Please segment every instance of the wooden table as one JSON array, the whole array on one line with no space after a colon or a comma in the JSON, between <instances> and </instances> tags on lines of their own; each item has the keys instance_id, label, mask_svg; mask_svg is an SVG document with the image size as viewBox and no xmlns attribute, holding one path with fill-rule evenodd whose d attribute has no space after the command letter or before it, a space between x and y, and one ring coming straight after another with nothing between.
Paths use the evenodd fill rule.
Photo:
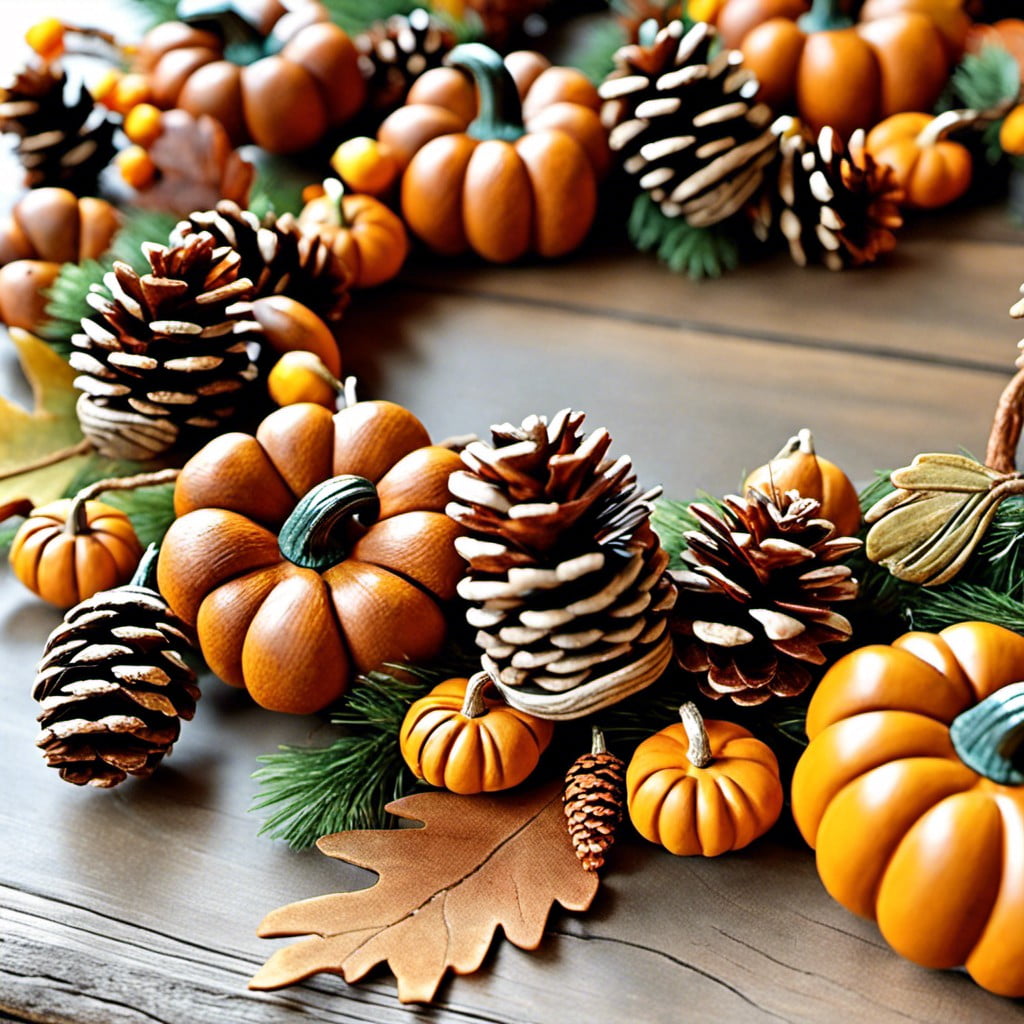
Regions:
<instances>
[{"instance_id":1,"label":"wooden table","mask_svg":"<svg viewBox=\"0 0 1024 1024\"><path fill-rule=\"evenodd\" d=\"M35 661L60 614L23 591L4 566L0 573L0 638L6 669L0 676L0 780L0 1015L3 1019L90 1024L284 1024L301 1021L582 1022L1020 1021L1022 1005L988 995L961 973L925 971L892 954L873 926L831 902L817 879L811 854L785 829L740 853L709 861L675 858L635 839L622 843L589 915L554 914L537 953L496 942L481 973L444 982L432 1011L396 1003L393 978L381 969L353 988L329 976L272 995L247 992L246 980L279 943L256 939L254 929L264 913L289 901L369 883L368 873L257 836L259 818L249 813L256 756L284 743L318 742L318 721L265 713L214 679L207 679L198 715L156 776L105 793L61 784L34 748L36 706L29 695ZM591 248L565 264L499 269L420 260L396 287L356 297L343 328L346 358L368 394L405 402L440 436L485 431L492 422L575 406L612 431L616 452L631 452L644 484L662 483L673 498L735 489L742 470L763 462L800 426L812 427L821 450L862 483L878 468L903 464L920 450L983 449L993 404L1012 366L1019 329L1005 316L1024 273L1022 235L998 206L914 223L884 268L840 275L794 269L783 258L745 267L721 281L692 283L640 255ZM3 392L21 388L11 347L0 342ZM20 3L0 3L6 31L40 14Z\"/></svg>"}]
</instances>

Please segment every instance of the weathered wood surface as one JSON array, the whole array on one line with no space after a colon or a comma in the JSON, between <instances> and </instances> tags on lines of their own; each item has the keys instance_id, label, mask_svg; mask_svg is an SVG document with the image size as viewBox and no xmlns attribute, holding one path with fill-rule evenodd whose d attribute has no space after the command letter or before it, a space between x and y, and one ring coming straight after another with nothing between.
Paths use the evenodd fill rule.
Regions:
<instances>
[{"instance_id":1,"label":"weathered wood surface","mask_svg":"<svg viewBox=\"0 0 1024 1024\"><path fill-rule=\"evenodd\" d=\"M35 661L59 615L29 595L0 569L0 702L0 845L0 1019L85 1024L286 1024L301 1021L393 1023L408 1021L580 1024L596 1020L660 1022L884 1021L1020 1021L1021 1005L989 996L958 972L926 972L892 955L872 924L854 918L826 897L809 853L784 827L753 849L712 861L676 859L634 839L620 848L590 915L555 914L541 949L531 955L498 941L481 974L446 981L434 1010L400 1006L386 970L353 988L330 976L275 994L248 993L245 980L279 943L258 940L253 931L265 912L289 901L370 882L370 874L257 837L258 818L248 813L256 757L280 744L316 740L317 721L269 715L212 679L171 760L151 780L104 792L81 791L61 783L33 748L35 707L29 694ZM994 209L917 225L886 268L842 276L794 269L781 260L743 269L721 282L691 283L645 259L597 249L556 267L446 269L422 260L398 287L358 298L344 324L348 368L361 376L364 393L406 402L440 435L486 430L491 422L573 405L612 431L618 452L631 452L644 483L662 482L671 497L730 490L800 425L813 427L821 449L861 481L924 450L984 449L992 406L1013 361L1018 332L1006 315L1024 270L1020 234ZM7 35L41 12L20 2L0 3ZM18 388L10 347L0 339L0 381L6 394ZM88 5L97 22L108 5Z\"/></svg>"}]
</instances>

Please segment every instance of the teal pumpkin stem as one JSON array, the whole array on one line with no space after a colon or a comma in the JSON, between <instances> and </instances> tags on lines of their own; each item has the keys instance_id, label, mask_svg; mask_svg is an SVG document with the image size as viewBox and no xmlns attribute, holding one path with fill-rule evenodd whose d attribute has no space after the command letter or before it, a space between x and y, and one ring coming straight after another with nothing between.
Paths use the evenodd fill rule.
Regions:
<instances>
[{"instance_id":1,"label":"teal pumpkin stem","mask_svg":"<svg viewBox=\"0 0 1024 1024\"><path fill-rule=\"evenodd\" d=\"M349 551L351 536L345 526L356 519L364 527L373 523L379 515L380 505L376 488L372 482L357 475L346 474L331 478L311 488L295 507L279 532L279 547L283 556L298 566L322 571L344 560Z\"/></svg>"},{"instance_id":2,"label":"teal pumpkin stem","mask_svg":"<svg viewBox=\"0 0 1024 1024\"><path fill-rule=\"evenodd\" d=\"M279 52L285 43L273 33L265 37L246 5L235 0L179 0L176 9L176 18L198 29L212 32L223 40L224 56L234 64L246 65Z\"/></svg>"},{"instance_id":3,"label":"teal pumpkin stem","mask_svg":"<svg viewBox=\"0 0 1024 1024\"><path fill-rule=\"evenodd\" d=\"M156 578L156 569L159 552L159 548L155 543L151 543L145 551L129 583L130 586L141 587L157 591Z\"/></svg>"},{"instance_id":4,"label":"teal pumpkin stem","mask_svg":"<svg viewBox=\"0 0 1024 1024\"><path fill-rule=\"evenodd\" d=\"M811 9L797 20L798 27L806 33L844 29L850 27L854 24L853 19L843 13L840 9L839 0L813 0Z\"/></svg>"},{"instance_id":5,"label":"teal pumpkin stem","mask_svg":"<svg viewBox=\"0 0 1024 1024\"><path fill-rule=\"evenodd\" d=\"M950 735L956 753L968 768L999 784L1014 786L1024 785L1024 682L1016 682L1000 689L978 704L960 714L951 724Z\"/></svg>"},{"instance_id":6,"label":"teal pumpkin stem","mask_svg":"<svg viewBox=\"0 0 1024 1024\"><path fill-rule=\"evenodd\" d=\"M479 108L477 116L467 128L466 134L479 141L500 140L512 142L526 134L522 116L522 108L515 82L499 54L482 43L467 43L455 47L448 56L447 63L451 66L470 73L475 81L479 96Z\"/></svg>"}]
</instances>

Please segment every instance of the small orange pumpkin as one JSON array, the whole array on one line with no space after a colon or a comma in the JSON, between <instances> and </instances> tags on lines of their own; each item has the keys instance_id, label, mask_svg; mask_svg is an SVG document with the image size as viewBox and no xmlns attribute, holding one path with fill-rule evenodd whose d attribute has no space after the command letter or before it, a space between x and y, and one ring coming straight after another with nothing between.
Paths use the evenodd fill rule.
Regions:
<instances>
[{"instance_id":1,"label":"small orange pumpkin","mask_svg":"<svg viewBox=\"0 0 1024 1024\"><path fill-rule=\"evenodd\" d=\"M399 743L404 759L414 774L432 785L465 795L509 789L524 781L536 767L553 734L553 723L517 710L498 700L485 697L484 690L491 684L488 675L480 671L470 679L457 678L444 681L410 706L400 730Z\"/></svg>"},{"instance_id":2,"label":"small orange pumpkin","mask_svg":"<svg viewBox=\"0 0 1024 1024\"><path fill-rule=\"evenodd\" d=\"M692 702L680 707L681 720L640 743L628 765L626 783L629 815L640 834L675 854L714 856L744 847L770 829L780 814L784 796L777 761L771 749L742 727L726 721L704 720Z\"/></svg>"},{"instance_id":3,"label":"small orange pumpkin","mask_svg":"<svg viewBox=\"0 0 1024 1024\"><path fill-rule=\"evenodd\" d=\"M796 767L792 792L793 817L806 841L816 849L819 875L830 895L849 910L876 921L885 938L899 954L926 966L945 968L962 965L981 986L1003 996L1024 997L1024 774L1019 770L1024 711L1024 637L986 622L963 622L936 633L909 632L889 646L866 646L842 658L825 674L809 706L806 728L810 742Z\"/></svg>"},{"instance_id":4,"label":"small orange pumpkin","mask_svg":"<svg viewBox=\"0 0 1024 1024\"><path fill-rule=\"evenodd\" d=\"M298 217L298 225L305 233L318 235L350 270L354 287L372 287L392 279L398 274L408 253L408 237L402 221L384 204L370 195L346 195L338 179L328 179L324 182L323 194L308 201Z\"/></svg>"},{"instance_id":5,"label":"small orange pumpkin","mask_svg":"<svg viewBox=\"0 0 1024 1024\"><path fill-rule=\"evenodd\" d=\"M328 705L343 693L352 674L378 668L386 662L424 660L439 653L447 630L442 604L453 596L464 566L453 545L460 528L445 514L448 475L462 464L454 451L430 445L426 429L409 410L388 401L356 402L335 414L318 405L304 403L282 407L263 420L254 436L229 432L214 439L185 465L175 487L176 519L164 539L158 566L159 589L177 615L196 627L200 646L210 668L228 683L246 688L257 703L274 710L306 714Z\"/></svg>"},{"instance_id":6,"label":"small orange pumpkin","mask_svg":"<svg viewBox=\"0 0 1024 1024\"><path fill-rule=\"evenodd\" d=\"M61 499L33 510L17 531L10 550L9 561L17 578L42 599L62 608L68 608L102 591L124 584L130 580L142 557L142 549L130 520L125 513L105 503L93 500Z\"/></svg>"},{"instance_id":7,"label":"small orange pumpkin","mask_svg":"<svg viewBox=\"0 0 1024 1024\"><path fill-rule=\"evenodd\" d=\"M337 406L338 397L344 388L318 356L309 351L299 349L285 352L272 367L267 376L267 390L272 400L279 406L308 402L317 404L333 411Z\"/></svg>"}]
</instances>

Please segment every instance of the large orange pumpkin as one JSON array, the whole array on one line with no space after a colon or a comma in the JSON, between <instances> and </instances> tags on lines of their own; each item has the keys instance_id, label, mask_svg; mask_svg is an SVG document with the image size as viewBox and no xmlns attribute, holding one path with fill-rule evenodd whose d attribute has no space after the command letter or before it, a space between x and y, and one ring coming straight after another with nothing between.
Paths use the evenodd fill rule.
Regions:
<instances>
[{"instance_id":1,"label":"large orange pumpkin","mask_svg":"<svg viewBox=\"0 0 1024 1024\"><path fill-rule=\"evenodd\" d=\"M378 668L386 662L423 660L439 653L447 630L441 604L452 597L464 567L452 544L460 529L444 514L448 474L461 463L452 450L431 446L426 430L410 411L389 401L357 402L334 415L319 405L295 404L275 411L263 421L254 437L233 432L214 439L184 466L175 489L175 509L179 516L165 537L158 566L158 586L174 612L197 629L200 646L211 669L229 684L246 687L257 703L275 710L303 713L323 708L343 693L353 673Z\"/></svg>"},{"instance_id":2,"label":"large orange pumpkin","mask_svg":"<svg viewBox=\"0 0 1024 1024\"><path fill-rule=\"evenodd\" d=\"M251 141L271 152L284 153L305 149L358 112L366 96L354 43L342 29L330 22L327 10L315 0L296 0L287 6L276 0L256 0L246 5L244 17L234 5L214 2L188 4L188 21L168 21L152 29L141 42L136 55L136 69L148 76L152 101L161 108L179 107L194 115L210 114L223 124L235 146Z\"/></svg>"},{"instance_id":3,"label":"large orange pumpkin","mask_svg":"<svg viewBox=\"0 0 1024 1024\"><path fill-rule=\"evenodd\" d=\"M964 622L935 633L907 633L889 646L868 646L843 657L826 673L810 704L806 725L810 743L797 766L791 800L796 823L807 842L817 850L818 869L827 891L847 909L878 922L882 934L898 953L931 968L963 965L980 985L1003 996L1024 997L1024 774L1020 759L1024 726L1024 637L988 623Z\"/></svg>"}]
</instances>

